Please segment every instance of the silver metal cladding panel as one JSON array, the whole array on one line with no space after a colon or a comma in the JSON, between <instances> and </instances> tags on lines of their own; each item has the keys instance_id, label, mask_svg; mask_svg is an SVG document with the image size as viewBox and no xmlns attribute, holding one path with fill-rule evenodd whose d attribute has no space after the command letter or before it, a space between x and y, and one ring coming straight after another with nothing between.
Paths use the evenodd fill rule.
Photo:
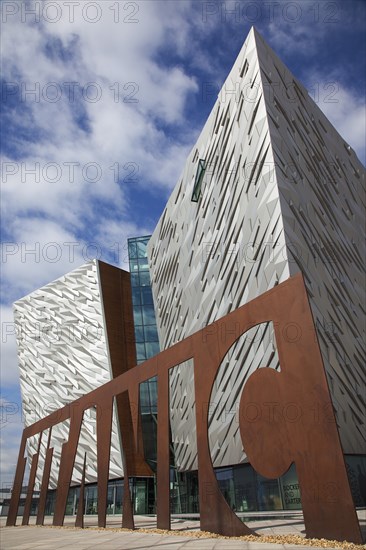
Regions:
<instances>
[{"instance_id":1,"label":"silver metal cladding panel","mask_svg":"<svg viewBox=\"0 0 366 550\"><path fill-rule=\"evenodd\" d=\"M362 452L365 443L362 365L361 359L362 291L361 237L364 170L356 156L327 120L304 89L253 28L220 92L212 111L193 149L148 245L151 278L161 350L166 348L259 295L301 269L305 276L329 382L345 452ZM210 403L210 443L214 466L231 465L245 460L234 412L240 397L240 389L249 373L260 366L279 367L272 327L266 326L258 338L243 337L225 358L220 380L222 394L217 386ZM196 469L193 381L192 371L179 372L179 384L172 383L172 407L177 411L185 411L184 421L172 413L172 431L178 467L182 469ZM207 166L198 203L192 202L191 198L199 159L204 159ZM329 338L325 327L332 327L333 322L339 333ZM183 398L181 389L184 385L187 389Z\"/></svg>"},{"instance_id":2,"label":"silver metal cladding panel","mask_svg":"<svg viewBox=\"0 0 366 550\"><path fill-rule=\"evenodd\" d=\"M183 173L151 238L148 249L159 336L162 350L200 329L289 277L287 254L265 104L254 38L252 32L244 45L222 89L206 124L186 163ZM241 462L244 458L235 412L238 396L236 390L257 363L257 357L271 357L271 366L278 369L278 358L271 330L266 330L262 337L252 341L250 354L243 339L232 349L222 377L222 387L226 388L218 403L214 392L210 407L210 439L215 467ZM193 378L188 370L182 377L179 386L189 388L183 404L181 391L172 392L172 407L180 411L186 411L184 421L174 421L180 415L174 415L172 426L173 441L187 442L184 453L181 444L175 447L177 463L181 469L193 469L197 467L195 447L192 443L195 436ZM195 176L199 159L205 159L207 166L202 186L202 195L197 204L191 201ZM237 377L234 390L230 381L233 371ZM219 438L222 443L219 450L215 445ZM247 357L243 370L239 367Z\"/></svg>"},{"instance_id":3,"label":"silver metal cladding panel","mask_svg":"<svg viewBox=\"0 0 366 550\"><path fill-rule=\"evenodd\" d=\"M365 293L364 289L366 248L365 219L365 169L352 149L337 132L307 92L258 34L257 47L261 64L271 138L291 275L299 271L304 274L320 345L345 453L364 453L366 446L365 419L366 404L365 371ZM333 101L339 102L335 86L331 89Z\"/></svg>"},{"instance_id":4,"label":"silver metal cladding panel","mask_svg":"<svg viewBox=\"0 0 366 550\"><path fill-rule=\"evenodd\" d=\"M92 261L14 303L14 313L17 335L18 357L25 427L30 425L54 411L75 400L112 379L109 361L105 327L101 299L101 291L96 261ZM96 481L96 422L94 409L88 409L84 414L77 455L72 482L80 481L84 455L87 451L87 482ZM68 439L68 423L58 424L53 431L51 443L54 448L54 463L51 471L50 488L57 487L57 473L59 466L61 446ZM113 418L110 469L110 478L122 477L123 472L116 410ZM27 448L29 458L38 450L36 438L30 438ZM37 471L37 485L41 480L42 472L40 466ZM42 441L41 451L44 455L45 448ZM42 454L40 464L45 461Z\"/></svg>"}]
</instances>

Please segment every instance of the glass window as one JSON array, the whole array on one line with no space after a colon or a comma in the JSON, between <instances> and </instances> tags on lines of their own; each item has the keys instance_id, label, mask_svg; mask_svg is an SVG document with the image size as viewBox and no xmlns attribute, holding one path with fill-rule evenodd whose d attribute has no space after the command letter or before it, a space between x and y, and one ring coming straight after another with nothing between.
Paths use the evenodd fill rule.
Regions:
<instances>
[{"instance_id":1,"label":"glass window","mask_svg":"<svg viewBox=\"0 0 366 550\"><path fill-rule=\"evenodd\" d=\"M154 308L155 307L147 305L142 308L143 314L143 324L146 325L155 325L156 323Z\"/></svg>"},{"instance_id":2,"label":"glass window","mask_svg":"<svg viewBox=\"0 0 366 550\"><path fill-rule=\"evenodd\" d=\"M157 442L157 432L156 419L153 414L142 414L141 416L144 447L144 454L147 459L150 466L156 472ZM146 412L149 413L149 411Z\"/></svg>"},{"instance_id":3,"label":"glass window","mask_svg":"<svg viewBox=\"0 0 366 550\"><path fill-rule=\"evenodd\" d=\"M235 495L234 485L233 480L233 472L231 467L226 469L218 470L216 473L216 477L221 491L227 502L230 505L231 509L236 510Z\"/></svg>"},{"instance_id":4,"label":"glass window","mask_svg":"<svg viewBox=\"0 0 366 550\"><path fill-rule=\"evenodd\" d=\"M38 511L38 508L39 498L32 498L31 503L31 508L30 515L37 515Z\"/></svg>"},{"instance_id":5,"label":"glass window","mask_svg":"<svg viewBox=\"0 0 366 550\"><path fill-rule=\"evenodd\" d=\"M115 512L115 502L114 495L115 489L114 485L110 485L108 486L107 499L107 513L108 515L116 513Z\"/></svg>"},{"instance_id":6,"label":"glass window","mask_svg":"<svg viewBox=\"0 0 366 550\"><path fill-rule=\"evenodd\" d=\"M141 308L140 306L135 306L134 304L133 309L133 313L134 321L136 325L142 325L143 323L142 317Z\"/></svg>"},{"instance_id":7,"label":"glass window","mask_svg":"<svg viewBox=\"0 0 366 550\"><path fill-rule=\"evenodd\" d=\"M252 511L257 510L256 487L256 482L253 468L249 465L241 465L241 466L233 468L233 474L235 493L235 501L236 511Z\"/></svg>"},{"instance_id":8,"label":"glass window","mask_svg":"<svg viewBox=\"0 0 366 550\"><path fill-rule=\"evenodd\" d=\"M143 286L150 286L150 284L151 284L149 271L145 271L140 273L140 285Z\"/></svg>"},{"instance_id":9,"label":"glass window","mask_svg":"<svg viewBox=\"0 0 366 550\"><path fill-rule=\"evenodd\" d=\"M201 193L201 189L202 183L206 168L206 164L204 159L200 159L198 165L194 186L193 192L192 194L191 201L196 202L198 202Z\"/></svg>"},{"instance_id":10,"label":"glass window","mask_svg":"<svg viewBox=\"0 0 366 550\"><path fill-rule=\"evenodd\" d=\"M86 489L86 514L93 515L97 514L97 486L88 486Z\"/></svg>"},{"instance_id":11,"label":"glass window","mask_svg":"<svg viewBox=\"0 0 366 550\"><path fill-rule=\"evenodd\" d=\"M366 506L366 455L345 455L346 467L351 490L354 501L356 506L362 507Z\"/></svg>"},{"instance_id":12,"label":"glass window","mask_svg":"<svg viewBox=\"0 0 366 550\"><path fill-rule=\"evenodd\" d=\"M158 342L158 335L156 325L152 325L150 326L146 326L145 329L145 334L146 342Z\"/></svg>"},{"instance_id":13,"label":"glass window","mask_svg":"<svg viewBox=\"0 0 366 550\"><path fill-rule=\"evenodd\" d=\"M145 341L144 334L143 326L141 325L136 325L135 328L135 341L139 343L143 342Z\"/></svg>"},{"instance_id":14,"label":"glass window","mask_svg":"<svg viewBox=\"0 0 366 550\"><path fill-rule=\"evenodd\" d=\"M150 401L149 386L149 382L147 381L145 382L140 384L140 399L141 413L143 414L150 413Z\"/></svg>"},{"instance_id":15,"label":"glass window","mask_svg":"<svg viewBox=\"0 0 366 550\"><path fill-rule=\"evenodd\" d=\"M152 357L157 354L158 354L160 350L158 342L146 342L145 347L146 345L146 355L148 358Z\"/></svg>"},{"instance_id":16,"label":"glass window","mask_svg":"<svg viewBox=\"0 0 366 550\"><path fill-rule=\"evenodd\" d=\"M137 241L137 250L138 258L147 258L147 246L148 240L144 240L142 241Z\"/></svg>"},{"instance_id":17,"label":"glass window","mask_svg":"<svg viewBox=\"0 0 366 550\"><path fill-rule=\"evenodd\" d=\"M301 502L300 489L295 465L293 463L288 471L282 476L279 479L284 507L286 509L301 509Z\"/></svg>"},{"instance_id":18,"label":"glass window","mask_svg":"<svg viewBox=\"0 0 366 550\"><path fill-rule=\"evenodd\" d=\"M215 469L215 474L219 484L221 492L232 509L238 512L253 511L258 509L256 496L257 490L256 479L254 469L249 465L240 465L232 468L223 468Z\"/></svg>"},{"instance_id":19,"label":"glass window","mask_svg":"<svg viewBox=\"0 0 366 550\"><path fill-rule=\"evenodd\" d=\"M139 479L137 478L135 482L134 501L134 514L146 514L148 507L148 502L147 500L148 496L147 485L148 479Z\"/></svg>"},{"instance_id":20,"label":"glass window","mask_svg":"<svg viewBox=\"0 0 366 550\"><path fill-rule=\"evenodd\" d=\"M139 278L139 274L137 273L132 273L130 274L131 280L131 286L134 287L139 286L140 284Z\"/></svg>"},{"instance_id":21,"label":"glass window","mask_svg":"<svg viewBox=\"0 0 366 550\"><path fill-rule=\"evenodd\" d=\"M141 304L140 287L132 287L132 300L134 305L139 305Z\"/></svg>"},{"instance_id":22,"label":"glass window","mask_svg":"<svg viewBox=\"0 0 366 550\"><path fill-rule=\"evenodd\" d=\"M47 491L46 508L45 514L48 515L53 515L54 511L55 499L56 495L56 491L52 490Z\"/></svg>"},{"instance_id":23,"label":"glass window","mask_svg":"<svg viewBox=\"0 0 366 550\"><path fill-rule=\"evenodd\" d=\"M136 343L136 347L137 359L138 361L142 361L146 359L145 346L145 344L143 343Z\"/></svg>"},{"instance_id":24,"label":"glass window","mask_svg":"<svg viewBox=\"0 0 366 550\"><path fill-rule=\"evenodd\" d=\"M128 254L130 259L133 259L137 258L137 251L136 242L133 240L128 240Z\"/></svg>"},{"instance_id":25,"label":"glass window","mask_svg":"<svg viewBox=\"0 0 366 550\"><path fill-rule=\"evenodd\" d=\"M150 286L145 286L147 287L141 287L141 294L142 304L147 305L153 305L153 300L151 288Z\"/></svg>"},{"instance_id":26,"label":"glass window","mask_svg":"<svg viewBox=\"0 0 366 550\"><path fill-rule=\"evenodd\" d=\"M280 493L278 479L269 479L257 474L257 493L259 511L260 510L266 511L279 510L283 509L281 494Z\"/></svg>"},{"instance_id":27,"label":"glass window","mask_svg":"<svg viewBox=\"0 0 366 550\"><path fill-rule=\"evenodd\" d=\"M65 515L73 515L75 512L75 493L76 489L75 487L71 487L69 490L67 502L66 507Z\"/></svg>"},{"instance_id":28,"label":"glass window","mask_svg":"<svg viewBox=\"0 0 366 550\"><path fill-rule=\"evenodd\" d=\"M137 260L139 261L138 262L139 270L144 271L148 271L149 267L147 258L141 258Z\"/></svg>"},{"instance_id":29,"label":"glass window","mask_svg":"<svg viewBox=\"0 0 366 550\"><path fill-rule=\"evenodd\" d=\"M154 377L150 379L149 379L148 383L149 385L150 403L151 409L151 413L157 413L157 379L158 378Z\"/></svg>"},{"instance_id":30,"label":"glass window","mask_svg":"<svg viewBox=\"0 0 366 550\"><path fill-rule=\"evenodd\" d=\"M119 481L116 487L115 498L115 514L121 514L122 512L122 506L123 490L122 481Z\"/></svg>"}]
</instances>

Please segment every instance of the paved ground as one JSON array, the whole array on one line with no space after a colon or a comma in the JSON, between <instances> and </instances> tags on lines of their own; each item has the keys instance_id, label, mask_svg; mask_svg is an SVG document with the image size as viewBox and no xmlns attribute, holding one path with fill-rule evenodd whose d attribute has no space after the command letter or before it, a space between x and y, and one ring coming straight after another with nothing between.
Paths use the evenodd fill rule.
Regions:
<instances>
[{"instance_id":1,"label":"paved ground","mask_svg":"<svg viewBox=\"0 0 366 550\"><path fill-rule=\"evenodd\" d=\"M175 531L174 535L164 535L152 533L114 531L121 526L121 517L109 517L106 530L97 530L96 525L96 517L88 516L85 522L86 529L82 530L73 528L74 518L66 518L65 528L57 528L51 527L52 517L47 517L44 527L29 526L5 527L5 518L1 518L0 545L1 550L57 550L61 549L76 550L185 550L189 549L206 550L279 550L283 549L310 550L309 546L297 545L264 543L212 538L193 538L198 529L198 521L194 518L173 518L171 528ZM304 536L304 528L303 519L301 513L296 513L291 516L263 517L247 523L259 534L266 535L276 534L277 535L292 534ZM136 527L143 528L156 528L156 517L135 516ZM366 526L366 514L364 510L359 513L361 525ZM34 524L34 517L30 522Z\"/></svg>"}]
</instances>

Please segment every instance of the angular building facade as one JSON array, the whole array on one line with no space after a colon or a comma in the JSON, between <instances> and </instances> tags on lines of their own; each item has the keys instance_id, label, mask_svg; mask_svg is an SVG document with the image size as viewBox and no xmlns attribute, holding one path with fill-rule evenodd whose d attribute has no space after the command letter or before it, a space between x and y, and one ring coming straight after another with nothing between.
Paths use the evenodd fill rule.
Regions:
<instances>
[{"instance_id":1,"label":"angular building facade","mask_svg":"<svg viewBox=\"0 0 366 550\"><path fill-rule=\"evenodd\" d=\"M332 126L301 84L284 65L256 31L252 28L203 129L189 156L182 173L149 243L150 269L161 349L165 349L301 271L305 279L317 330L313 337L319 340L344 452L357 455L365 453L365 438L364 319L364 278L365 238L363 221L365 200L365 170L354 152ZM245 463L246 457L241 441L237 416L238 399L247 378L257 368L268 367L280 370L273 327L269 324L255 327L235 344L222 363L210 403L210 446L214 467ZM178 368L173 376L172 433L178 467L184 470L196 469L195 424L192 372ZM290 324L287 329L289 341L301 338L300 328Z\"/></svg>"},{"instance_id":2,"label":"angular building facade","mask_svg":"<svg viewBox=\"0 0 366 550\"><path fill-rule=\"evenodd\" d=\"M17 340L24 422L28 426L106 383L136 363L133 329L132 306L129 273L99 261L93 260L14 303L14 316L17 329ZM86 482L91 483L97 480L96 433L96 410L92 407L85 412L72 481L80 484L85 452L87 457L86 468ZM68 439L69 422L63 422L54 427L51 434L43 433L37 470L36 482L40 487L48 437L50 436L49 446L54 449L49 489L56 489L62 445ZM112 429L113 434L110 461L110 479L123 477L119 417L124 412L120 404L114 406ZM37 452L38 438L30 438L27 447L29 459Z\"/></svg>"}]
</instances>

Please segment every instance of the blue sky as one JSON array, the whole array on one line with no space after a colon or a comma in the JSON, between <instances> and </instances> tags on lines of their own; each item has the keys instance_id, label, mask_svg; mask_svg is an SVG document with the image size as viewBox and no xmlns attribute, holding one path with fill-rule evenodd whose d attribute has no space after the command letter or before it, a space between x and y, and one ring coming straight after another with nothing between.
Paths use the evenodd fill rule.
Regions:
<instances>
[{"instance_id":1,"label":"blue sky","mask_svg":"<svg viewBox=\"0 0 366 550\"><path fill-rule=\"evenodd\" d=\"M12 482L22 426L16 351L11 305L14 301L94 257L127 267L126 241L128 237L151 233L180 174L187 154L195 142L216 98L215 93L205 94L205 90L219 90L253 24L290 69L305 85L330 120L365 164L365 2L354 0L342 1L206 2L195 0L76 2L74 6L64 2L20 2L3 0L2 5L2 154L2 363L1 471L3 484Z\"/></svg>"}]
</instances>

